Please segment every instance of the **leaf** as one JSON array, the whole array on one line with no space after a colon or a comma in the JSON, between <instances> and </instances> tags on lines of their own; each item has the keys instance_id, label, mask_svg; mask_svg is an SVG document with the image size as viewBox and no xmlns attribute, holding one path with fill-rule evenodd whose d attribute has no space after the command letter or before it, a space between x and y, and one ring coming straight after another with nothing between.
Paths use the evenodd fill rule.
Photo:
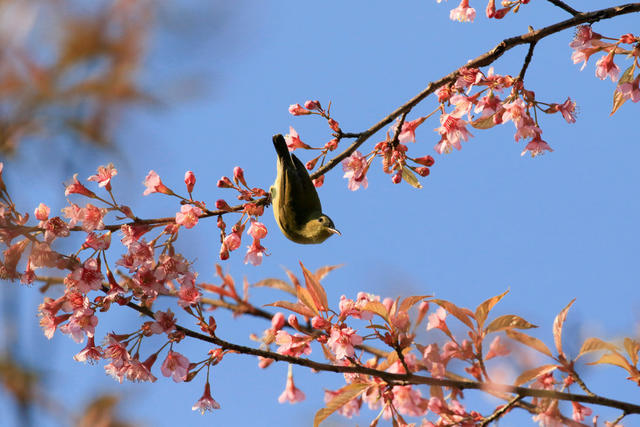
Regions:
<instances>
[{"instance_id":1,"label":"leaf","mask_svg":"<svg viewBox=\"0 0 640 427\"><path fill-rule=\"evenodd\" d=\"M620 78L617 86L614 91L613 98L613 106L610 115L613 115L627 100L618 89L620 85L625 83L629 83L633 81L633 76L635 68L635 62L630 67L626 69Z\"/></svg>"},{"instance_id":2,"label":"leaf","mask_svg":"<svg viewBox=\"0 0 640 427\"><path fill-rule=\"evenodd\" d=\"M319 426L327 417L353 399L357 397L370 387L369 383L353 382L340 389L337 394L328 402L326 407L321 409L315 414L314 421L314 427Z\"/></svg>"},{"instance_id":3,"label":"leaf","mask_svg":"<svg viewBox=\"0 0 640 427\"><path fill-rule=\"evenodd\" d=\"M604 355L597 361L588 363L589 365L604 364L609 364L620 367L626 370L630 373L634 373L631 371L634 369L629 363L621 354L616 351L611 352Z\"/></svg>"},{"instance_id":4,"label":"leaf","mask_svg":"<svg viewBox=\"0 0 640 427\"><path fill-rule=\"evenodd\" d=\"M375 314L377 314L381 317L389 324L390 324L389 316L386 308L383 304L378 301L369 301L360 309L365 311L369 311Z\"/></svg>"},{"instance_id":5,"label":"leaf","mask_svg":"<svg viewBox=\"0 0 640 427\"><path fill-rule=\"evenodd\" d=\"M294 296L297 296L295 288L286 282L280 279L272 278L267 278L253 284L252 287L267 287L276 289L281 290L290 294Z\"/></svg>"},{"instance_id":6,"label":"leaf","mask_svg":"<svg viewBox=\"0 0 640 427\"><path fill-rule=\"evenodd\" d=\"M328 311L328 304L326 292L320 283L312 273L300 262L303 272L306 286L315 304L316 308L320 311Z\"/></svg>"},{"instance_id":7,"label":"leaf","mask_svg":"<svg viewBox=\"0 0 640 427\"><path fill-rule=\"evenodd\" d=\"M487 327L487 333L495 332L507 329L525 329L536 328L537 326L530 323L524 319L516 315L503 315L493 320Z\"/></svg>"},{"instance_id":8,"label":"leaf","mask_svg":"<svg viewBox=\"0 0 640 427\"><path fill-rule=\"evenodd\" d=\"M578 355L577 354L576 360L585 354L596 351L603 350L616 351L617 347L615 345L606 342L600 339L595 337L591 337L586 339L583 343Z\"/></svg>"},{"instance_id":9,"label":"leaf","mask_svg":"<svg viewBox=\"0 0 640 427\"><path fill-rule=\"evenodd\" d=\"M613 93L612 108L610 115L611 117L627 100L627 98L618 90L617 86Z\"/></svg>"},{"instance_id":10,"label":"leaf","mask_svg":"<svg viewBox=\"0 0 640 427\"><path fill-rule=\"evenodd\" d=\"M434 298L433 302L439 305L443 308L448 312L457 318L471 329L474 330L474 326L469 317L474 317L474 314L469 310L465 308L461 308L450 302L445 300L435 299Z\"/></svg>"},{"instance_id":11,"label":"leaf","mask_svg":"<svg viewBox=\"0 0 640 427\"><path fill-rule=\"evenodd\" d=\"M627 337L624 340L624 347L627 352L629 356L633 366L637 365L638 361L638 351L640 351L640 343L637 341Z\"/></svg>"},{"instance_id":12,"label":"leaf","mask_svg":"<svg viewBox=\"0 0 640 427\"><path fill-rule=\"evenodd\" d=\"M506 330L506 335L510 338L520 342L552 358L552 354L546 345L540 340L536 338L515 330Z\"/></svg>"},{"instance_id":13,"label":"leaf","mask_svg":"<svg viewBox=\"0 0 640 427\"><path fill-rule=\"evenodd\" d=\"M321 267L315 271L314 275L318 281L320 281L326 277L328 273L343 266L345 264L337 264L339 265L325 266Z\"/></svg>"},{"instance_id":14,"label":"leaf","mask_svg":"<svg viewBox=\"0 0 640 427\"><path fill-rule=\"evenodd\" d=\"M288 310L293 311L304 316L309 318L314 317L314 313L308 308L304 305L298 302L294 303L287 301L277 301L270 304L266 304L266 306L270 306L284 308Z\"/></svg>"},{"instance_id":15,"label":"leaf","mask_svg":"<svg viewBox=\"0 0 640 427\"><path fill-rule=\"evenodd\" d=\"M477 129L488 129L493 127L497 124L494 122L494 118L495 114L493 114L490 116L485 118L481 118L473 121L469 124L473 127Z\"/></svg>"},{"instance_id":16,"label":"leaf","mask_svg":"<svg viewBox=\"0 0 640 427\"><path fill-rule=\"evenodd\" d=\"M478 306L475 311L476 322L478 323L478 328L481 330L488 315L491 310L495 305L498 302L510 291L508 290L501 294L493 297L485 301Z\"/></svg>"},{"instance_id":17,"label":"leaf","mask_svg":"<svg viewBox=\"0 0 640 427\"><path fill-rule=\"evenodd\" d=\"M560 366L552 364L549 364L530 369L524 372L517 377L514 383L515 386L519 386L528 382L538 377L547 373L552 372Z\"/></svg>"},{"instance_id":18,"label":"leaf","mask_svg":"<svg viewBox=\"0 0 640 427\"><path fill-rule=\"evenodd\" d=\"M428 298L432 296L433 295L424 295L422 296L410 296L404 299L400 305L399 312L408 312L411 307L417 303L420 302L426 298Z\"/></svg>"},{"instance_id":19,"label":"leaf","mask_svg":"<svg viewBox=\"0 0 640 427\"><path fill-rule=\"evenodd\" d=\"M565 356L562 349L562 331L565 320L569 309L575 301L575 297L574 299L570 301L568 305L558 314L554 320L553 329L553 335L556 348L558 351L559 355Z\"/></svg>"},{"instance_id":20,"label":"leaf","mask_svg":"<svg viewBox=\"0 0 640 427\"><path fill-rule=\"evenodd\" d=\"M299 301L310 309L315 315L319 315L319 311L308 289L304 288L297 284L296 289L297 296Z\"/></svg>"},{"instance_id":21,"label":"leaf","mask_svg":"<svg viewBox=\"0 0 640 427\"><path fill-rule=\"evenodd\" d=\"M422 186L415 175L412 170L405 166L403 166L402 173L402 178L409 184L415 188L421 189L423 187Z\"/></svg>"},{"instance_id":22,"label":"leaf","mask_svg":"<svg viewBox=\"0 0 640 427\"><path fill-rule=\"evenodd\" d=\"M298 285L300 285L298 278L289 270L285 268L284 267L285 272L290 280L294 287Z\"/></svg>"}]
</instances>

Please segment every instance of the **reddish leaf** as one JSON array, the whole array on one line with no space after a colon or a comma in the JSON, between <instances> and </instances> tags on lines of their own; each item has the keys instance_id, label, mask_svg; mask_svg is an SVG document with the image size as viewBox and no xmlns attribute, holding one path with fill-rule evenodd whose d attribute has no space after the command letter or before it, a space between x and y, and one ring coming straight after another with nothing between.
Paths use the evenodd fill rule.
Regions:
<instances>
[{"instance_id":1,"label":"reddish leaf","mask_svg":"<svg viewBox=\"0 0 640 427\"><path fill-rule=\"evenodd\" d=\"M638 361L638 351L640 351L640 343L637 341L627 337L624 340L624 347L628 354L633 366L637 365Z\"/></svg>"},{"instance_id":2,"label":"reddish leaf","mask_svg":"<svg viewBox=\"0 0 640 427\"><path fill-rule=\"evenodd\" d=\"M310 309L315 315L319 314L318 308L308 289L304 288L301 286L297 285L296 288L297 297L299 301Z\"/></svg>"},{"instance_id":3,"label":"reddish leaf","mask_svg":"<svg viewBox=\"0 0 640 427\"><path fill-rule=\"evenodd\" d=\"M260 281L251 285L254 287L267 287L276 289L281 290L295 296L297 295L294 287L282 280L274 278L268 278Z\"/></svg>"},{"instance_id":4,"label":"reddish leaf","mask_svg":"<svg viewBox=\"0 0 640 427\"><path fill-rule=\"evenodd\" d=\"M335 396L328 402L326 407L321 409L315 414L314 421L314 427L318 426L330 415L350 401L363 393L366 389L370 387L369 383L353 382L341 388Z\"/></svg>"},{"instance_id":5,"label":"reddish leaf","mask_svg":"<svg viewBox=\"0 0 640 427\"><path fill-rule=\"evenodd\" d=\"M323 287L312 273L300 262L303 272L305 280L306 287L309 291L310 295L315 303L315 307L320 311L328 311L328 303L326 293Z\"/></svg>"},{"instance_id":6,"label":"reddish leaf","mask_svg":"<svg viewBox=\"0 0 640 427\"><path fill-rule=\"evenodd\" d=\"M489 313L496 303L500 301L509 291L509 289L501 294L488 299L482 303L476 308L475 313L476 321L480 330L482 329L485 321Z\"/></svg>"},{"instance_id":7,"label":"reddish leaf","mask_svg":"<svg viewBox=\"0 0 640 427\"><path fill-rule=\"evenodd\" d=\"M525 329L536 328L537 326L532 324L520 317L516 315L503 315L493 320L487 327L486 332L489 333L495 332L508 329Z\"/></svg>"},{"instance_id":8,"label":"reddish leaf","mask_svg":"<svg viewBox=\"0 0 640 427\"><path fill-rule=\"evenodd\" d=\"M304 305L299 303L294 303L287 301L277 301L270 304L266 304L266 306L271 306L283 308L293 311L302 315L309 318L313 317L315 314L308 308Z\"/></svg>"},{"instance_id":9,"label":"reddish leaf","mask_svg":"<svg viewBox=\"0 0 640 427\"><path fill-rule=\"evenodd\" d=\"M594 362L588 363L589 365L604 364L609 364L620 367L626 370L632 374L634 369L626 359L621 354L616 351L611 352L606 354L602 356L599 360Z\"/></svg>"},{"instance_id":10,"label":"reddish leaf","mask_svg":"<svg viewBox=\"0 0 640 427\"><path fill-rule=\"evenodd\" d=\"M426 298L428 298L432 296L433 295L425 295L421 296L410 296L404 299L400 305L399 312L406 312L415 304L420 302Z\"/></svg>"},{"instance_id":11,"label":"reddish leaf","mask_svg":"<svg viewBox=\"0 0 640 427\"><path fill-rule=\"evenodd\" d=\"M340 265L325 266L321 267L315 271L314 275L318 281L320 281L326 277L328 273L334 270L343 266L343 264L338 264Z\"/></svg>"},{"instance_id":12,"label":"reddish leaf","mask_svg":"<svg viewBox=\"0 0 640 427\"><path fill-rule=\"evenodd\" d=\"M598 338L592 337L586 339L583 343L576 360L585 354L596 351L602 350L617 351L617 346L606 342Z\"/></svg>"},{"instance_id":13,"label":"reddish leaf","mask_svg":"<svg viewBox=\"0 0 640 427\"><path fill-rule=\"evenodd\" d=\"M383 304L378 301L368 301L361 310L365 311L369 311L375 314L377 314L381 317L389 324L390 324L389 316L386 308Z\"/></svg>"},{"instance_id":14,"label":"reddish leaf","mask_svg":"<svg viewBox=\"0 0 640 427\"><path fill-rule=\"evenodd\" d=\"M515 386L519 386L528 382L538 377L547 373L552 372L558 368L558 365L548 364L550 365L545 365L531 369L524 372L517 377L514 383Z\"/></svg>"},{"instance_id":15,"label":"reddish leaf","mask_svg":"<svg viewBox=\"0 0 640 427\"><path fill-rule=\"evenodd\" d=\"M457 318L471 329L474 330L474 326L470 319L476 316L469 310L465 308L461 308L450 302L445 300L435 299L434 298L433 302L439 305L452 315Z\"/></svg>"},{"instance_id":16,"label":"reddish leaf","mask_svg":"<svg viewBox=\"0 0 640 427\"><path fill-rule=\"evenodd\" d=\"M575 301L575 297L556 317L554 321L553 328L553 334L555 345L557 350L560 355L564 356L562 348L562 331L565 320L569 309Z\"/></svg>"},{"instance_id":17,"label":"reddish leaf","mask_svg":"<svg viewBox=\"0 0 640 427\"><path fill-rule=\"evenodd\" d=\"M548 348L543 342L536 338L515 330L506 330L506 335L510 338L520 342L552 358L552 354Z\"/></svg>"}]
</instances>

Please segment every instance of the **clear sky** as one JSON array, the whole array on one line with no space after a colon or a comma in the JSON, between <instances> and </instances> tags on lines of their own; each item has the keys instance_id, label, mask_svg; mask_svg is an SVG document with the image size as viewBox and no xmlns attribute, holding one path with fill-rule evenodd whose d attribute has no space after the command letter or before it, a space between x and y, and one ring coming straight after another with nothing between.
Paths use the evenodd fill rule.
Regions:
<instances>
[{"instance_id":1,"label":"clear sky","mask_svg":"<svg viewBox=\"0 0 640 427\"><path fill-rule=\"evenodd\" d=\"M569 353L576 354L583 339L593 335L606 339L637 335L639 306L638 289L639 146L637 128L638 104L627 103L610 118L613 83L595 78L593 58L582 73L570 58L571 29L539 42L524 85L544 101L562 103L568 95L578 103L578 122L569 126L558 114L541 117L543 137L556 151L534 159L520 156L524 144L514 142L512 123L487 131L471 130L475 137L449 156L434 154L436 117L420 126L412 155L433 155L437 162L420 190L392 183L376 159L369 173L369 189L349 192L340 167L330 172L320 192L324 208L344 234L317 246L299 246L282 237L269 210L263 218L270 232L264 243L270 254L259 267L244 265L239 251L221 265L238 281L284 276L283 265L300 275L299 260L312 269L325 265L345 264L323 281L335 308L342 293L353 299L359 290L386 296L432 294L470 308L510 288L510 294L495 308L495 315L516 313L541 327L532 333L551 345L552 318L575 296L577 300L569 315L565 340ZM362 132L435 80L496 45L499 41L570 17L544 0L532 2L517 15L489 23L483 14L485 2L471 2L479 12L475 24L461 24L447 19L454 2L417 1L389 2L376 1L272 2L243 0L219 6L219 16L183 45L160 32L151 37L152 50L139 77L165 104L126 115L117 129L118 151L88 152L56 157L57 149L34 143L5 167L6 180L24 212L43 201L57 211L65 204L61 183L77 171L82 179L94 173L96 167L113 161L121 173L113 180L114 191L142 217L163 217L175 214L178 206L161 195L142 196L144 175L153 168L169 186L182 190L184 171L193 170L198 178L194 196L213 206L216 200L233 194L215 187L216 180L241 165L250 185L268 188L276 174L271 136L294 126L306 143L318 146L331 139L326 125L314 117L292 117L287 106L316 98L326 105L332 101L332 114L347 132ZM295 366L296 383L308 397L296 406L278 404L277 398L284 388L287 366L279 363L261 371L252 356L229 356L213 370L212 392L223 409L202 416L190 409L204 389L202 376L187 384L176 384L160 375L156 384L119 384L105 375L102 365L84 366L71 359L82 347L59 333L49 342L38 329L34 310L42 297L34 287L14 294L24 301L24 351L27 361L48 361L45 378L50 391L70 407L106 390L123 395L125 416L152 426L265 425L297 426L310 424L315 411L323 406L323 388L337 389L343 382L339 376L311 373ZM217 282L213 275L219 244L214 220L183 233L177 247L192 261L202 281ZM624 400L637 391L617 368L596 368L584 378L594 391ZM249 333L262 334L265 322L216 312L219 337L250 345ZM113 310L101 321L96 335L137 329L141 319L125 310ZM612 37L637 30L638 15L596 24L594 30ZM518 75L526 47L510 51L495 64L496 73ZM203 360L210 346L185 341L175 348L192 360ZM182 96L179 81L199 77L197 96ZM265 304L283 296L263 289L254 289L255 301ZM417 106L408 118L423 116L437 106L432 98ZM528 415L508 417L502 425L528 425ZM326 426L352 425L355 421L332 415ZM377 414L363 407L358 423L365 426ZM584 11L604 6L599 1L573 2ZM381 131L360 149L366 153L385 136ZM422 330L423 341L442 340L443 336ZM594 407L606 419L616 418L614 412ZM54 172L41 170L45 160L53 160ZM42 414L38 425L57 425ZM171 25L179 25L172 16L162 16ZM323 359L316 348L310 358Z\"/></svg>"}]
</instances>

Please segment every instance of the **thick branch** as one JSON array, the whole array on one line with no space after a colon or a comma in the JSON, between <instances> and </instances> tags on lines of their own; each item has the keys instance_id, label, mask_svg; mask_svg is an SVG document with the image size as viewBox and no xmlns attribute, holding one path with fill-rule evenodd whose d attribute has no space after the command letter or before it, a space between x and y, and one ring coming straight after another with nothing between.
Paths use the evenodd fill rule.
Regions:
<instances>
[{"instance_id":1,"label":"thick branch","mask_svg":"<svg viewBox=\"0 0 640 427\"><path fill-rule=\"evenodd\" d=\"M586 13L579 13L570 19L518 36L505 39L499 43L491 50L462 65L460 68L476 68L490 65L510 49L523 44L533 44L548 36L578 25L597 22L597 21L640 11L640 3L630 3L623 5ZM404 113L409 111L424 99L440 87L453 82L459 74L458 68L442 78L432 82L421 92L367 130L362 132L355 142L344 151L311 174L311 178L315 179L337 166L343 160L349 156L370 137Z\"/></svg>"},{"instance_id":2,"label":"thick branch","mask_svg":"<svg viewBox=\"0 0 640 427\"><path fill-rule=\"evenodd\" d=\"M217 345L223 349L234 351L238 353L263 357L307 367L319 371L342 373L352 373L368 375L379 378L392 385L408 385L417 384L455 388L462 390L469 389L496 392L505 392L524 397L536 397L579 402L604 406L621 409L628 414L640 414L640 405L637 405L600 396L591 396L541 389L534 389L503 384L489 383L483 383L471 381L433 378L412 374L396 374L361 366L339 366L317 362L307 359L284 355L274 352L253 348L231 343L214 336L208 336L178 325L175 327L187 336ZM154 314L151 310L131 302L128 306L143 314L153 318Z\"/></svg>"}]
</instances>

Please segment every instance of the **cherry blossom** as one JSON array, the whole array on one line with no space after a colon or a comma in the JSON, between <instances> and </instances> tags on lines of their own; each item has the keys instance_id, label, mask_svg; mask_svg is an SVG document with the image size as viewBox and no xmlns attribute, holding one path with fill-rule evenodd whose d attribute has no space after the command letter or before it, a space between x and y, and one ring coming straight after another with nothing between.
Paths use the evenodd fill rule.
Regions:
<instances>
[{"instance_id":1,"label":"cherry blossom","mask_svg":"<svg viewBox=\"0 0 640 427\"><path fill-rule=\"evenodd\" d=\"M279 403L283 403L288 402L292 404L303 401L305 398L305 394L295 386L292 373L291 365L289 365L289 369L287 377L285 389L279 397L278 399Z\"/></svg>"},{"instance_id":2,"label":"cherry blossom","mask_svg":"<svg viewBox=\"0 0 640 427\"><path fill-rule=\"evenodd\" d=\"M355 191L362 187L366 189L368 185L366 174L367 170L367 163L365 157L358 151L356 151L347 158L342 161L342 165L344 173L343 178L349 179L348 186L349 190Z\"/></svg>"},{"instance_id":3,"label":"cherry blossom","mask_svg":"<svg viewBox=\"0 0 640 427\"><path fill-rule=\"evenodd\" d=\"M338 360L348 357L353 357L355 352L354 347L363 343L363 338L355 333L357 332L353 328L347 327L339 328L334 326L331 331L330 337L327 344L334 352Z\"/></svg>"},{"instance_id":4,"label":"cherry blossom","mask_svg":"<svg viewBox=\"0 0 640 427\"><path fill-rule=\"evenodd\" d=\"M303 142L302 142L296 130L292 127L290 127L290 133L285 135L285 138L289 151L294 151L299 148L303 148L306 149L311 148Z\"/></svg>"},{"instance_id":5,"label":"cherry blossom","mask_svg":"<svg viewBox=\"0 0 640 427\"><path fill-rule=\"evenodd\" d=\"M143 182L146 188L143 195L148 195L152 193L161 193L169 195L173 195L173 192L163 184L160 177L155 171L151 170L148 174Z\"/></svg>"},{"instance_id":6,"label":"cherry blossom","mask_svg":"<svg viewBox=\"0 0 640 427\"><path fill-rule=\"evenodd\" d=\"M203 416L206 411L210 411L214 409L220 409L219 403L213 399L211 395L210 388L210 383L207 381L202 397L195 403L191 410L197 411L195 410L200 410Z\"/></svg>"},{"instance_id":7,"label":"cherry blossom","mask_svg":"<svg viewBox=\"0 0 640 427\"><path fill-rule=\"evenodd\" d=\"M97 170L97 174L89 177L88 178L89 181L94 181L99 183L99 187L104 187L107 191L111 191L111 178L119 173L112 163L110 163L106 166L99 166Z\"/></svg>"},{"instance_id":8,"label":"cherry blossom","mask_svg":"<svg viewBox=\"0 0 640 427\"><path fill-rule=\"evenodd\" d=\"M188 229L193 228L198 222L199 217L203 214L203 210L198 207L190 204L186 204L181 206L181 211L176 214L175 220L176 224L181 225Z\"/></svg>"},{"instance_id":9,"label":"cherry blossom","mask_svg":"<svg viewBox=\"0 0 640 427\"><path fill-rule=\"evenodd\" d=\"M174 382L183 382L187 377L189 369L189 361L186 357L179 353L174 351L169 351L166 358L161 366L161 370L162 374L166 377L172 377Z\"/></svg>"},{"instance_id":10,"label":"cherry blossom","mask_svg":"<svg viewBox=\"0 0 640 427\"><path fill-rule=\"evenodd\" d=\"M465 22L473 22L476 16L476 12L474 8L469 7L469 0L461 0L461 1L458 7L450 11L450 19L454 21Z\"/></svg>"}]
</instances>

